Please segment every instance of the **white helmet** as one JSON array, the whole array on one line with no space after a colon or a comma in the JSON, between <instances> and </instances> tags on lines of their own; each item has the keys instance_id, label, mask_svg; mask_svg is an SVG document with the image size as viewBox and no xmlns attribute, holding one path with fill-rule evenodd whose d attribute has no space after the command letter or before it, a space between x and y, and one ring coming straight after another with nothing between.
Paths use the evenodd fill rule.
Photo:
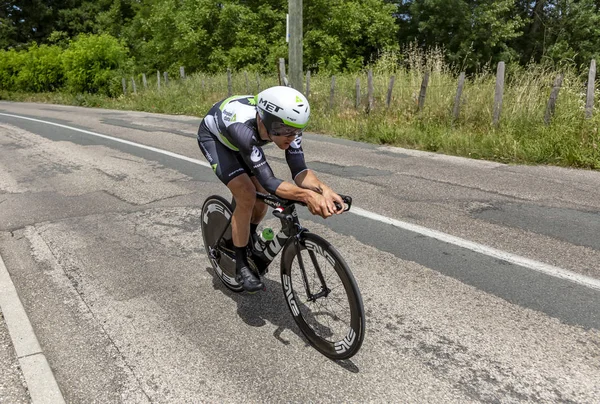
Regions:
<instances>
[{"instance_id":1,"label":"white helmet","mask_svg":"<svg viewBox=\"0 0 600 404\"><path fill-rule=\"evenodd\" d=\"M255 97L258 113L269 134L275 136L281 135L286 136L300 134L307 124L310 116L310 107L308 101L304 95L291 87L279 86L266 89Z\"/></svg>"}]
</instances>

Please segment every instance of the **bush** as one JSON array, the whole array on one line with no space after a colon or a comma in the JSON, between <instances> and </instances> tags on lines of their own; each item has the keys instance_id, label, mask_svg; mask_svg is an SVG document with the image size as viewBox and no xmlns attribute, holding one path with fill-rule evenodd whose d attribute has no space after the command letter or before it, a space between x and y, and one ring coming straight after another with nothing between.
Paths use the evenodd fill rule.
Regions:
<instances>
[{"instance_id":1,"label":"bush","mask_svg":"<svg viewBox=\"0 0 600 404\"><path fill-rule=\"evenodd\" d=\"M53 91L63 86L64 78L64 74L61 59L62 49L57 46L51 46L43 45L39 47L34 43L28 50L20 52L19 69L14 79L14 83L17 90L31 92L42 92Z\"/></svg>"},{"instance_id":2,"label":"bush","mask_svg":"<svg viewBox=\"0 0 600 404\"><path fill-rule=\"evenodd\" d=\"M11 91L15 91L16 89L15 79L21 67L23 55L23 52L18 52L13 49L8 51L0 50L0 89Z\"/></svg>"},{"instance_id":3,"label":"bush","mask_svg":"<svg viewBox=\"0 0 600 404\"><path fill-rule=\"evenodd\" d=\"M63 66L65 71L66 87L70 93L98 93L113 96L120 92L120 72L131 68L132 63L128 56L128 51L125 45L115 38L106 34L100 35L81 35L71 42L68 49L63 53Z\"/></svg>"}]
</instances>

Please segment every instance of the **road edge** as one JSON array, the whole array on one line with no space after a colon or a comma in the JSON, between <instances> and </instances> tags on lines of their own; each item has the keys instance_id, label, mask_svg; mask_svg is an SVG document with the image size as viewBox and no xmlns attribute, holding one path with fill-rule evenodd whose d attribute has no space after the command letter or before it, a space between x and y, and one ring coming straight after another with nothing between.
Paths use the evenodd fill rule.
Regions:
<instances>
[{"instance_id":1,"label":"road edge","mask_svg":"<svg viewBox=\"0 0 600 404\"><path fill-rule=\"evenodd\" d=\"M22 371L27 385L32 403L36 404L55 403L59 404L66 403L52 371L40 346L30 321L19 297L13 282L0 254L0 307Z\"/></svg>"}]
</instances>

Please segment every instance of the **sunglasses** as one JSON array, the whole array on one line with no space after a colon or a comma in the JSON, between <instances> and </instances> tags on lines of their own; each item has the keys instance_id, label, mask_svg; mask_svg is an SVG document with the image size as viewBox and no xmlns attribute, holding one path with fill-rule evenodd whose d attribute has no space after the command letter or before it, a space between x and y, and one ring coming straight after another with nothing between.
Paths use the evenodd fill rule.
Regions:
<instances>
[{"instance_id":1,"label":"sunglasses","mask_svg":"<svg viewBox=\"0 0 600 404\"><path fill-rule=\"evenodd\" d=\"M279 136L288 137L297 136L301 135L303 130L298 128L294 128L286 125L280 122L276 122L272 124L270 134L273 136Z\"/></svg>"}]
</instances>

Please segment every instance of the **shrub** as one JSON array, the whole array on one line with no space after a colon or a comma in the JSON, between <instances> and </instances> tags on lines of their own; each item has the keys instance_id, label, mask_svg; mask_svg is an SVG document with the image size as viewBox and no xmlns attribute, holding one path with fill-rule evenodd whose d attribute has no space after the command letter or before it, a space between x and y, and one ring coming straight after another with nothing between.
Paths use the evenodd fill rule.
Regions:
<instances>
[{"instance_id":1,"label":"shrub","mask_svg":"<svg viewBox=\"0 0 600 404\"><path fill-rule=\"evenodd\" d=\"M20 69L22 63L21 61L23 57L23 52L18 52L13 49L8 51L0 50L0 88L4 90L14 91L16 86L15 79Z\"/></svg>"},{"instance_id":2,"label":"shrub","mask_svg":"<svg viewBox=\"0 0 600 404\"><path fill-rule=\"evenodd\" d=\"M131 63L126 46L117 39L107 34L99 35L81 35L71 42L68 49L63 53L63 66L65 71L66 85L67 90L72 93L98 93L111 96L119 93L120 79L120 71L130 68Z\"/></svg>"},{"instance_id":3,"label":"shrub","mask_svg":"<svg viewBox=\"0 0 600 404\"><path fill-rule=\"evenodd\" d=\"M61 59L62 49L57 46L38 45L34 43L28 50L20 52L20 64L18 72L14 80L16 89L21 91L34 92L42 92L53 91L63 86L64 77Z\"/></svg>"}]
</instances>

